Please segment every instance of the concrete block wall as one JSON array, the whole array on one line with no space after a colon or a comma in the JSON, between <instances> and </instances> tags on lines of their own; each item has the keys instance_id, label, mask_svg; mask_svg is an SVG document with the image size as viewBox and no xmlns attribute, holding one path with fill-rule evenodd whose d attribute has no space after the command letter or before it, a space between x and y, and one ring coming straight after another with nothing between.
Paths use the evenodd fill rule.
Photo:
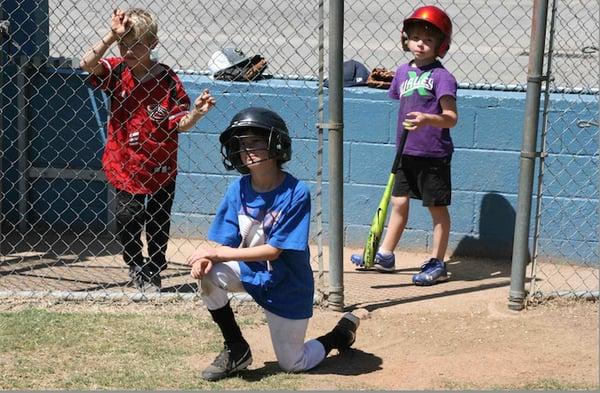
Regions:
<instances>
[{"instance_id":1,"label":"concrete block wall","mask_svg":"<svg viewBox=\"0 0 600 393\"><path fill-rule=\"evenodd\" d=\"M525 92L490 91L458 89L459 124L451 131L456 148L452 164L453 200L451 208L452 226L449 249L451 253L504 258L511 258L518 188L519 164L524 118ZM395 151L396 116L398 103L388 99L386 91L363 87L353 87L344 91L344 236L346 246L362 246L372 218L386 183ZM203 88L211 88L224 108L240 109L245 104L263 105L278 111L286 120L294 138L294 157L287 169L311 185L315 196L315 160L296 153L304 151L316 152L315 112L316 108L316 83L301 81L263 81L254 85L222 83L195 77L183 78L190 95L198 94ZM409 222L399 248L423 251L431 248L431 224L428 212L418 201L412 201ZM554 152L556 159L563 160L566 168L572 167L574 171L564 171L564 183L568 183L569 172L581 177L589 173L597 173L598 160L589 159L598 153L597 141L591 140L583 156L573 160L568 147ZM550 115L563 119L583 111L597 112L597 101L592 97L553 95ZM581 247L590 250L598 247L597 236L580 235L580 244L562 241L565 234L554 233L544 240L550 254L571 255L575 260L594 253L570 252L568 248ZM583 193L592 198L585 202L585 212L598 206L598 194L591 189L555 190L547 196L553 199L558 191L571 203ZM197 131L213 143L230 118L213 111L206 120L216 126L211 130L193 130L190 139ZM328 160L324 156L323 219L328 221ZM190 171L198 183L203 178L226 173L219 169L210 174ZM596 179L591 179L587 188L598 190ZM594 225L598 229L598 215L592 214ZM561 214L570 215L572 207ZM565 215L565 221L577 219ZM326 133L324 151L328 149ZM550 189L558 187L556 183L551 183ZM327 221L324 226L327 237Z\"/></svg>"},{"instance_id":2,"label":"concrete block wall","mask_svg":"<svg viewBox=\"0 0 600 393\"><path fill-rule=\"evenodd\" d=\"M453 198L450 210L452 221L450 253L509 258L511 254L518 186L519 162L524 116L525 93L458 89L459 124L451 131L456 148L452 163ZM217 97L217 106L193 130L180 136L178 193L173 208L173 236L202 237L226 187L238 174L226 171L222 166L218 136L238 110L251 105L268 107L278 112L287 122L293 138L293 159L285 168L310 185L313 197L313 215L317 207L314 201L316 196L317 102L317 84L311 81L267 80L251 84L218 82L199 75L180 75L189 94L194 99L206 87ZM389 174L394 155L397 103L387 98L386 91L363 87L344 89L344 237L346 245L360 247L363 243ZM30 135L47 136L34 142L33 152L40 146L39 152L59 151L63 153L46 156L40 152L34 161L36 166L83 167L98 169L101 152L98 126L84 78L77 69L55 73L50 70L32 80L37 84L30 111L39 115L30 124ZM35 188L39 213L34 219L52 221L57 209L65 209L59 202L64 197L70 205L88 207L71 209L77 212L69 225L91 228L107 215L103 204L90 204L91 196L105 199L105 183L96 180L74 193L68 189L81 180L44 182L37 180ZM399 247L406 250L425 251L431 247L431 225L428 210L412 200L408 226ZM14 143L7 143L6 138L16 135L13 128L14 110L10 101L5 112L3 183L6 192L3 207L6 217L14 220L15 189L6 182L13 182L17 175L9 160L15 156ZM595 140L585 152L574 155L568 146L550 147L571 171L564 174L566 183L569 176L585 176L598 170L598 146ZM598 182L593 178L588 189L556 190L557 184L549 186L549 196L560 195L564 204L584 204L583 211L592 212L592 225L597 229ZM553 116L567 118L571 112L590 111L598 117L597 98L565 103L569 96L553 97ZM565 229L549 235L547 242L549 249L563 250L565 237L577 242L584 248L598 247L597 236L582 234L565 236ZM323 210L325 236L327 237L328 203L328 143L325 131ZM58 145L74 139L70 150ZM52 110L51 121L45 121L44 111ZM42 139L56 145L43 148ZM105 112L100 110L101 121L105 120ZM15 92L7 85L5 92ZM81 140L91 140L79 147Z\"/></svg>"},{"instance_id":3,"label":"concrete block wall","mask_svg":"<svg viewBox=\"0 0 600 393\"><path fill-rule=\"evenodd\" d=\"M457 99L460 121L451 132L456 147L452 162L453 195L450 210L452 225L449 249L468 254L507 256L511 253L517 185L523 111L524 93L505 93L459 90ZM362 107L365 118L369 119L370 107L377 105L376 117L381 119L374 128L352 118L361 112L345 111L345 139L349 141L350 159L346 212L362 212L358 214L347 214L346 240L348 244L362 244L374 209L383 190L395 150L396 115L398 104L387 98L385 91L357 88L347 94L351 106ZM431 220L427 209L423 207L420 201L412 200L410 209L408 225L399 245L401 249L426 250L431 249ZM486 220L496 220L499 216L505 219L492 225ZM494 205L490 212L486 211L488 203ZM495 218L488 213L496 214Z\"/></svg>"}]
</instances>

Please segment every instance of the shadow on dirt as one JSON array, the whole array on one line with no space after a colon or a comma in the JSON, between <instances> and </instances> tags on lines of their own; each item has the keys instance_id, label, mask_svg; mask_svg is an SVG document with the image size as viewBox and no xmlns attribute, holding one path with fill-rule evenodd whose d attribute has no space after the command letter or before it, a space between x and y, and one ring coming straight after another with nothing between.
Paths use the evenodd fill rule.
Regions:
<instances>
[{"instance_id":1,"label":"shadow on dirt","mask_svg":"<svg viewBox=\"0 0 600 393\"><path fill-rule=\"evenodd\" d=\"M363 281L364 288L359 299L348 305L347 309L365 308L370 311L386 307L432 299L510 286L513 239L516 214L512 206L504 196L492 192L483 196L480 207L479 228L475 236L465 236L459 241L447 263L450 282L427 287L417 287L412 282L412 275L419 271L419 266L398 268L394 274L384 276L374 271L358 271L350 274L366 275Z\"/></svg>"},{"instance_id":2,"label":"shadow on dirt","mask_svg":"<svg viewBox=\"0 0 600 393\"><path fill-rule=\"evenodd\" d=\"M376 355L353 348L335 355L330 356L323 360L318 366L311 370L304 372L307 374L316 374L321 375L325 374L355 376L371 373L382 369L382 359ZM251 382L255 382L276 374L285 373L280 367L277 362L265 362L263 367L241 373L239 376L245 380Z\"/></svg>"},{"instance_id":3,"label":"shadow on dirt","mask_svg":"<svg viewBox=\"0 0 600 393\"><path fill-rule=\"evenodd\" d=\"M443 297L458 295L497 288L506 287L510 284L510 280L504 280L504 281L496 283L480 285L474 287L464 288L434 293L429 293L418 296L410 296L405 298L389 299L382 301L370 301L367 303L356 303L352 305L348 305L346 308L347 311L351 311L359 308L363 308L371 312L381 308L389 307L397 305L433 299ZM406 284L407 287L413 285Z\"/></svg>"}]
</instances>

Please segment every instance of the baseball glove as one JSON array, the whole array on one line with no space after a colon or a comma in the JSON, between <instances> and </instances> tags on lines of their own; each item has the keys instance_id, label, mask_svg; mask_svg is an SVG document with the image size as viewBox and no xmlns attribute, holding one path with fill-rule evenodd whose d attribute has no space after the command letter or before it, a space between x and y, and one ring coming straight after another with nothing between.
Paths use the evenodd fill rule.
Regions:
<instances>
[{"instance_id":1,"label":"baseball glove","mask_svg":"<svg viewBox=\"0 0 600 393\"><path fill-rule=\"evenodd\" d=\"M252 58L250 62L246 68L243 76L243 80L252 81L258 78L263 73L267 66L267 61L261 55L257 55Z\"/></svg>"},{"instance_id":2,"label":"baseball glove","mask_svg":"<svg viewBox=\"0 0 600 393\"><path fill-rule=\"evenodd\" d=\"M233 66L217 72L214 74L214 78L219 80L234 81L252 81L260 78L267 66L267 62L261 55L255 55L246 59L242 62Z\"/></svg>"},{"instance_id":3,"label":"baseball glove","mask_svg":"<svg viewBox=\"0 0 600 393\"><path fill-rule=\"evenodd\" d=\"M395 72L382 67L378 67L373 69L367 80L367 85L374 88L383 89L389 89L393 78L394 78Z\"/></svg>"}]
</instances>

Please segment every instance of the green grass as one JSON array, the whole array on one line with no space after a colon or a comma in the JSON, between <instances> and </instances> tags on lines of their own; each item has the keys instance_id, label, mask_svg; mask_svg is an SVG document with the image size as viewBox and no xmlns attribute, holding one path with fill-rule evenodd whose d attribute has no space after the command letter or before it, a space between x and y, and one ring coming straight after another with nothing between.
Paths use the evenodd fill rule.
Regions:
<instances>
[{"instance_id":1,"label":"green grass","mask_svg":"<svg viewBox=\"0 0 600 393\"><path fill-rule=\"evenodd\" d=\"M563 391L586 390L598 391L598 387L593 385L586 385L560 381L552 379L541 379L523 384L509 384L498 386L495 385L487 387L483 387L473 384L463 383L459 383L448 381L443 384L443 388L447 390L483 390L481 389L490 390L514 390L519 391L542 390Z\"/></svg>"},{"instance_id":2,"label":"green grass","mask_svg":"<svg viewBox=\"0 0 600 393\"><path fill-rule=\"evenodd\" d=\"M597 392L598 386L588 386L570 383L563 382L552 379L542 379L532 383L526 384L518 388L524 390L554 390L561 391L584 390L596 390Z\"/></svg>"},{"instance_id":3,"label":"green grass","mask_svg":"<svg viewBox=\"0 0 600 393\"><path fill-rule=\"evenodd\" d=\"M0 389L35 390L54 390L58 389L85 390L96 389L177 390L251 390L350 389L372 389L373 383L348 376L325 373L293 374L282 372L273 359L266 364L253 364L251 372L214 383L205 382L199 378L202 365L208 364L222 347L221 335L206 313L180 311L174 312L103 312L93 311L57 312L35 307L18 311L0 313ZM464 381L446 381L442 387L451 390L490 389L500 390L595 390L598 386L584 386L553 379L539 379L517 386L472 386ZM238 321L245 332L265 324L262 312L238 312Z\"/></svg>"},{"instance_id":4,"label":"green grass","mask_svg":"<svg viewBox=\"0 0 600 393\"><path fill-rule=\"evenodd\" d=\"M28 309L23 311L0 313L0 389L159 389L248 388L248 381L238 377L229 379L219 383L207 383L198 378L197 360L207 356L213 357L221 348L222 340L213 322L194 315L165 315L97 313L65 313L49 312L42 309ZM263 375L260 380L252 383L252 388L270 388L276 386L288 389L299 389L301 378L297 375L276 372L275 367L273 375ZM256 324L258 320L248 317L239 319L241 325Z\"/></svg>"}]
</instances>

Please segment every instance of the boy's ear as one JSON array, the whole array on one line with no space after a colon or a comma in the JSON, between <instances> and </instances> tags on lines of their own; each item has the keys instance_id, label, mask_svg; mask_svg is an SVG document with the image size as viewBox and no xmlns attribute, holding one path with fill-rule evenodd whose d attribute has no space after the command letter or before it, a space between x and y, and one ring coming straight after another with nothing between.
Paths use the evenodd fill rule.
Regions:
<instances>
[{"instance_id":1,"label":"boy's ear","mask_svg":"<svg viewBox=\"0 0 600 393\"><path fill-rule=\"evenodd\" d=\"M404 51L409 51L408 42L408 35L403 29L401 32L401 44Z\"/></svg>"}]
</instances>

